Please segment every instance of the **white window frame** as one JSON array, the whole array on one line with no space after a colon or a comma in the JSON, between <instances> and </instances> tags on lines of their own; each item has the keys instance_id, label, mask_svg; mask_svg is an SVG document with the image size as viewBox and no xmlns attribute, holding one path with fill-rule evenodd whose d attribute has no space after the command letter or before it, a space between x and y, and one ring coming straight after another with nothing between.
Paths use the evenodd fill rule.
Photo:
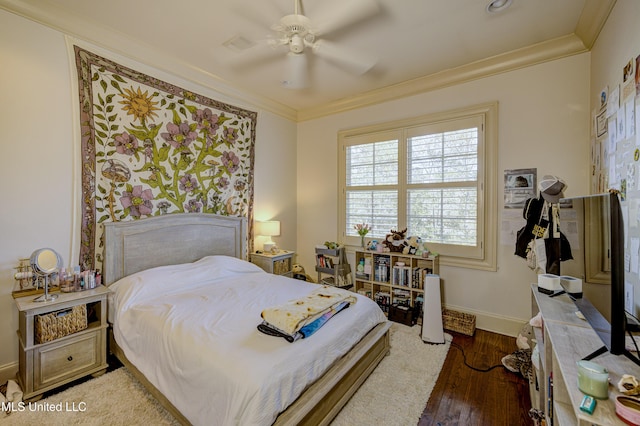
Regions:
<instances>
[{"instance_id":1,"label":"white window frame","mask_svg":"<svg viewBox=\"0 0 640 426\"><path fill-rule=\"evenodd\" d=\"M440 265L456 266L493 271L497 270L497 192L498 102L485 104L398 121L342 131L338 135L339 151L338 160L339 180L339 201L338 235L347 246L360 246L360 237L346 234L346 152L348 146L384 140L393 137L400 140L398 173L399 177L398 188L398 229L406 228L406 193L413 186L406 183L406 139L417 127L443 124L446 129L446 122L469 119L480 120L482 127L479 137L478 156L478 179L477 183L478 199L477 246L442 245L429 243L429 248L440 254Z\"/></svg>"}]
</instances>

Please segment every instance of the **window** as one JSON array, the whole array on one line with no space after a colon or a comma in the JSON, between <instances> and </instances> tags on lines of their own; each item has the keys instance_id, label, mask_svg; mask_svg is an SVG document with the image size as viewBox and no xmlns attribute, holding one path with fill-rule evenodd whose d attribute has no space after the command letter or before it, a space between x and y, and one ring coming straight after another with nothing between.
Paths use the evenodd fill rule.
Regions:
<instances>
[{"instance_id":1,"label":"window","mask_svg":"<svg viewBox=\"0 0 640 426\"><path fill-rule=\"evenodd\" d=\"M407 236L419 235L430 249L439 253L443 264L456 265L495 270L496 249L495 200L496 177L495 168L497 140L497 104L489 104L476 107L367 128L344 131L339 134L340 152L340 207L339 234L347 244L358 246L360 239L354 227L360 223L367 223L373 228L366 238L381 240L393 229L400 230L407 228Z\"/></svg>"}]
</instances>

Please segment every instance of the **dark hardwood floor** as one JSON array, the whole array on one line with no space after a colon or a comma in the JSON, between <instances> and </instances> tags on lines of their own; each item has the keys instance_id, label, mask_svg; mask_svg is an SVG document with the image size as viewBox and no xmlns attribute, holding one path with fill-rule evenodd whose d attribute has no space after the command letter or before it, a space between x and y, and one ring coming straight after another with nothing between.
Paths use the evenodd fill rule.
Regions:
<instances>
[{"instance_id":1,"label":"dark hardwood floor","mask_svg":"<svg viewBox=\"0 0 640 426\"><path fill-rule=\"evenodd\" d=\"M501 358L517 350L515 338L477 329L473 337L451 332L454 338L443 367L426 407L417 426L482 425L499 426L534 425L528 413L531 406L528 381L518 374L509 371L501 365ZM487 372L476 371L465 365L462 351L455 346L463 349L468 364L479 369L486 369L496 365L500 366Z\"/></svg>"}]
</instances>

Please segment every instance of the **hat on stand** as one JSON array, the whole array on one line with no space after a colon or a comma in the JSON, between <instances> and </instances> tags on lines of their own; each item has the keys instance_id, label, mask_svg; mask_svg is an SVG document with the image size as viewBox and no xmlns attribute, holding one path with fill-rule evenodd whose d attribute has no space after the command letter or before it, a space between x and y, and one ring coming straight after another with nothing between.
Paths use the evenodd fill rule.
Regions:
<instances>
[{"instance_id":1,"label":"hat on stand","mask_svg":"<svg viewBox=\"0 0 640 426\"><path fill-rule=\"evenodd\" d=\"M540 182L539 189L543 198L547 201L554 204L559 202L560 198L564 197L563 191L565 190L567 186L564 181L556 176L549 175L545 175Z\"/></svg>"}]
</instances>

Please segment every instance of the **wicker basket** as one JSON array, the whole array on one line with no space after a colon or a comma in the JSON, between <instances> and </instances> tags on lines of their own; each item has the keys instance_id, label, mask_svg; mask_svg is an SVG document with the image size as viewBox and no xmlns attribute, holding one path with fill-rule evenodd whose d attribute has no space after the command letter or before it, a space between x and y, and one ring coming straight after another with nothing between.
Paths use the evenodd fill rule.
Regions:
<instances>
[{"instance_id":1,"label":"wicker basket","mask_svg":"<svg viewBox=\"0 0 640 426\"><path fill-rule=\"evenodd\" d=\"M443 309L442 313L443 323L443 328L447 330L461 333L466 335L473 336L475 331L476 319L475 315L460 312L448 309Z\"/></svg>"},{"instance_id":2,"label":"wicker basket","mask_svg":"<svg viewBox=\"0 0 640 426\"><path fill-rule=\"evenodd\" d=\"M74 306L70 308L35 316L35 338L36 344L45 343L77 332L87 328L87 309L85 304Z\"/></svg>"}]
</instances>

